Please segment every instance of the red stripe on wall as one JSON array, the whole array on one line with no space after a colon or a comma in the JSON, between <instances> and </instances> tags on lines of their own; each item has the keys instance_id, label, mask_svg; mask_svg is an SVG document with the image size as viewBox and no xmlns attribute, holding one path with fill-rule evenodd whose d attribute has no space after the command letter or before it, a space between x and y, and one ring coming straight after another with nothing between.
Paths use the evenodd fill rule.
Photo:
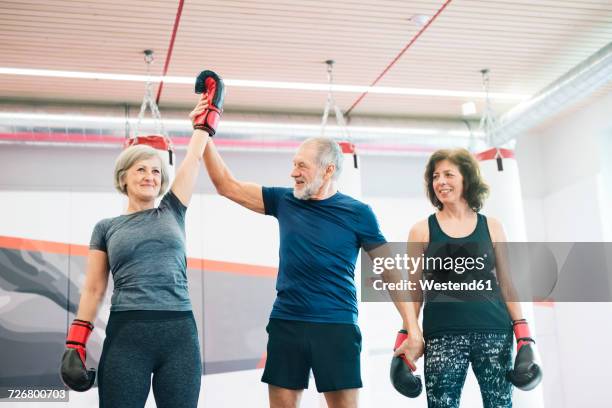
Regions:
<instances>
[{"instance_id":1,"label":"red stripe on wall","mask_svg":"<svg viewBox=\"0 0 612 408\"><path fill-rule=\"evenodd\" d=\"M535 306L543 307L547 307L551 308L555 306L555 304L554 299L550 298L546 298L548 299L536 300L535 299L533 303L534 305Z\"/></svg>"},{"instance_id":2,"label":"red stripe on wall","mask_svg":"<svg viewBox=\"0 0 612 408\"><path fill-rule=\"evenodd\" d=\"M259 361L256 367L257 369L264 368L267 358L267 352L264 352Z\"/></svg>"},{"instance_id":3,"label":"red stripe on wall","mask_svg":"<svg viewBox=\"0 0 612 408\"><path fill-rule=\"evenodd\" d=\"M230 273L254 276L269 277L276 277L277 273L277 268L247 264L237 263L204 259L202 259L204 271Z\"/></svg>"},{"instance_id":4,"label":"red stripe on wall","mask_svg":"<svg viewBox=\"0 0 612 408\"><path fill-rule=\"evenodd\" d=\"M50 253L66 255L84 256L88 256L89 247L84 245L71 244L14 237L0 236L0 248L29 251ZM277 268L264 266L229 262L195 258L187 258L187 268L211 272L227 273L241 275L267 277L276 277L277 273Z\"/></svg>"},{"instance_id":5,"label":"red stripe on wall","mask_svg":"<svg viewBox=\"0 0 612 408\"><path fill-rule=\"evenodd\" d=\"M83 245L79 245L29 239L13 237L0 236L0 248L42 252L69 255L86 256L88 252L88 247Z\"/></svg>"}]
</instances>

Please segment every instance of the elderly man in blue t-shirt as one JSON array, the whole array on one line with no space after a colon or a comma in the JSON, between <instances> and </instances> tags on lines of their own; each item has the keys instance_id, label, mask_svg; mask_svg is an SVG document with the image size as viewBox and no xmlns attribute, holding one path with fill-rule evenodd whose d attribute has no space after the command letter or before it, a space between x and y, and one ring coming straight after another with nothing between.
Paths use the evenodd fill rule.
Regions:
<instances>
[{"instance_id":1,"label":"elderly man in blue t-shirt","mask_svg":"<svg viewBox=\"0 0 612 408\"><path fill-rule=\"evenodd\" d=\"M327 138L311 138L302 143L294 156L291 176L294 180L294 188L263 187L259 184L237 181L222 160L211 140L204 154L205 164L211 179L220 194L251 210L276 217L279 223L280 238L279 267L276 287L277 293L267 328L268 335L267 358L262 381L269 384L270 407L297 407L303 389L308 388L309 373L312 368L318 392L323 392L329 407L357 407L358 388L362 386L360 370L361 333L357 324L358 311L354 273L358 252L361 247L369 251L385 243L374 214L369 206L338 191L337 181L342 169L342 152L337 142ZM400 308L405 327L415 319L408 308Z\"/></svg>"}]
</instances>

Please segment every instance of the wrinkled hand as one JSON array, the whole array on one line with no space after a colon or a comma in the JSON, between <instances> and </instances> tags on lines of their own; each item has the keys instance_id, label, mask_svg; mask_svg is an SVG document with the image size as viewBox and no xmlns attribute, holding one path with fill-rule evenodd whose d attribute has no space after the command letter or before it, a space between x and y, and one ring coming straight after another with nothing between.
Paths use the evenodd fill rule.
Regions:
<instances>
[{"instance_id":1,"label":"wrinkled hand","mask_svg":"<svg viewBox=\"0 0 612 408\"><path fill-rule=\"evenodd\" d=\"M407 362L410 367L412 371L416 371L416 363L420 357L422 357L424 353L424 343L421 331L420 330L409 333L405 341L394 351L394 356L403 356L405 361Z\"/></svg>"},{"instance_id":2,"label":"wrinkled hand","mask_svg":"<svg viewBox=\"0 0 612 408\"><path fill-rule=\"evenodd\" d=\"M203 113L208 107L208 95L209 94L205 93L201 95L200 99L197 104L193 110L189 115L189 117L192 123L192 127L193 127L195 123L195 119Z\"/></svg>"}]
</instances>

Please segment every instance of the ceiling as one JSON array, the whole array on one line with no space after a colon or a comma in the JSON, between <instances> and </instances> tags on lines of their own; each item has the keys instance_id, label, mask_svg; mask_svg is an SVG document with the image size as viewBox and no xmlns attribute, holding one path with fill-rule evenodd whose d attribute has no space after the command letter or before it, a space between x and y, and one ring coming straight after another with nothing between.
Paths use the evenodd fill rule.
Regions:
<instances>
[{"instance_id":1,"label":"ceiling","mask_svg":"<svg viewBox=\"0 0 612 408\"><path fill-rule=\"evenodd\" d=\"M435 15L446 1L260 0L256 1L228 0L213 2L185 0L166 75L194 77L203 69L213 69L227 79L321 83L328 82L324 60L335 59L334 82L340 84L367 86L375 80L421 29L408 20L415 14ZM544 0L454 0L448 4L380 80L378 86L478 92L482 90L480 69L491 69L491 92L534 94L610 42L612 38L612 4L610 0L570 1ZM146 72L142 51L147 48L155 50L154 75L161 75L167 58L179 0L82 0L77 2L65 0L3 0L0 4L0 67L128 74L142 74ZM54 101L84 103L140 104L144 89L144 82L0 75L0 101ZM230 86L227 91L225 111L243 112L321 113L325 103L326 91L267 89ZM351 111L353 115L429 117L459 117L466 97L369 94ZM193 86L185 84L164 84L159 107L188 107L194 104ZM345 111L354 104L360 93L339 91L335 96L340 108ZM519 102L496 99L493 106L498 113L503 113ZM473 99L482 111L483 99Z\"/></svg>"}]
</instances>

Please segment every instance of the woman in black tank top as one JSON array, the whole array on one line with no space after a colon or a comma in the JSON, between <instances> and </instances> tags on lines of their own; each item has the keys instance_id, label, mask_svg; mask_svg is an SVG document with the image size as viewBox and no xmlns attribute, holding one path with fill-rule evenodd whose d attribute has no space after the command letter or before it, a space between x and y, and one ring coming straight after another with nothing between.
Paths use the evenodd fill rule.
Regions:
<instances>
[{"instance_id":1,"label":"woman in black tank top","mask_svg":"<svg viewBox=\"0 0 612 408\"><path fill-rule=\"evenodd\" d=\"M410 232L408 253L412 257L424 256L427 261L417 273L417 278L432 285L418 292L415 310L419 311L424 299L423 318L423 336L425 343L425 382L429 407L458 407L468 367L471 365L480 386L484 407L512 407L512 386L506 375L512 368L512 333L513 321L524 322L519 303L507 301L499 287L496 271L496 241L506 241L500 222L479 213L489 189L481 177L477 161L466 149L438 150L430 158L425 171L425 179L428 198L438 211L414 225Z\"/></svg>"}]
</instances>

